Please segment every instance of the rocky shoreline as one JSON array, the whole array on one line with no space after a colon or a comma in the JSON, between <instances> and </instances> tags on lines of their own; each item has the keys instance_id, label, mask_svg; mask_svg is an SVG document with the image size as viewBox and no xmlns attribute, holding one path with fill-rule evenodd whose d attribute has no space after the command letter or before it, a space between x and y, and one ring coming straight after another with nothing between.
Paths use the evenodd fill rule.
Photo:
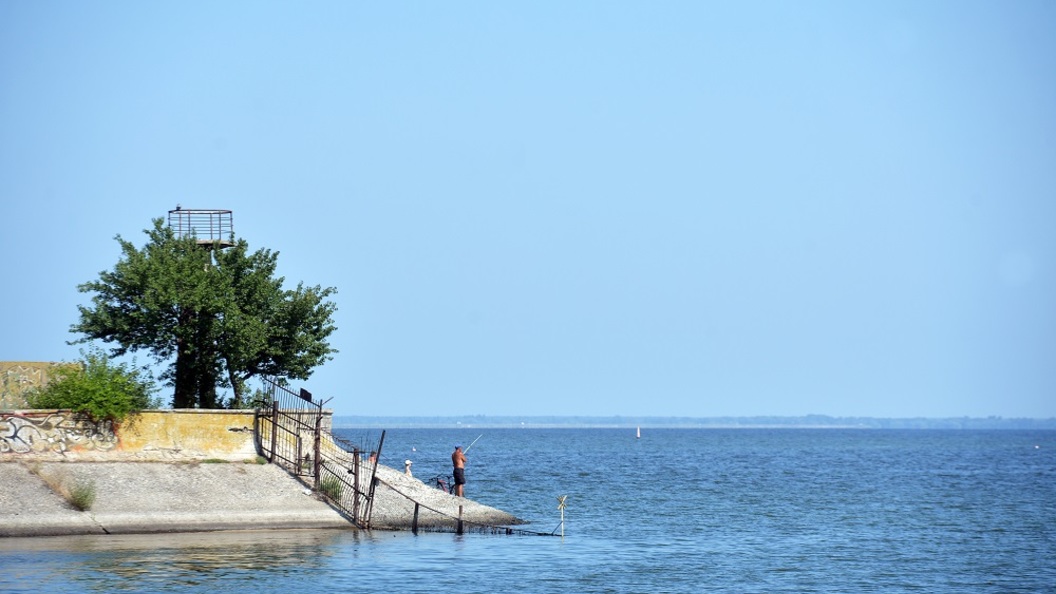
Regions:
<instances>
[{"instance_id":1,"label":"rocky shoreline","mask_svg":"<svg viewBox=\"0 0 1056 594\"><path fill-rule=\"evenodd\" d=\"M120 534L274 529L356 529L353 524L306 485L277 466L249 460L168 460L162 461L89 459L76 461L19 457L0 460L0 537L21 537L91 534ZM460 512L464 522L477 527L511 526L525 523L511 514L435 489L388 466L379 466L371 527L386 530L410 530L415 519L415 502L419 503L418 526L423 529L453 530ZM90 484L95 488L94 503L85 511L78 510L61 493L65 485Z\"/></svg>"}]
</instances>

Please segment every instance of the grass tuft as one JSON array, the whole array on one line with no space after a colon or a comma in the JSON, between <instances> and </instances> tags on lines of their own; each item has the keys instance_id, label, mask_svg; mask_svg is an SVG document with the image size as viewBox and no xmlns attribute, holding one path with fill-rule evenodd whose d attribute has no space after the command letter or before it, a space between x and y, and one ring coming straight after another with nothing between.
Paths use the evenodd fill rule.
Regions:
<instances>
[{"instance_id":1,"label":"grass tuft","mask_svg":"<svg viewBox=\"0 0 1056 594\"><path fill-rule=\"evenodd\" d=\"M69 503L80 511L86 511L90 509L94 503L96 498L96 489L95 484L89 481L74 483L64 494Z\"/></svg>"},{"instance_id":2,"label":"grass tuft","mask_svg":"<svg viewBox=\"0 0 1056 594\"><path fill-rule=\"evenodd\" d=\"M327 476L322 479L320 483L320 492L332 500L336 501L340 501L344 485L337 477L331 476Z\"/></svg>"},{"instance_id":3,"label":"grass tuft","mask_svg":"<svg viewBox=\"0 0 1056 594\"><path fill-rule=\"evenodd\" d=\"M96 500L96 487L93 481L87 480L79 481L70 486L64 472L54 473L45 471L37 461L26 466L28 471L39 478L54 492L62 497L76 509L80 511L86 511L90 509Z\"/></svg>"}]
</instances>

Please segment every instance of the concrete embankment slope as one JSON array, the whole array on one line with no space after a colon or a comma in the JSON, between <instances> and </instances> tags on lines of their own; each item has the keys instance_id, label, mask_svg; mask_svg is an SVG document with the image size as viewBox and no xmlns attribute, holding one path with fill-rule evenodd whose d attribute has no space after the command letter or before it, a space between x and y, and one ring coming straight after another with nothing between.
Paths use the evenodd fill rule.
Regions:
<instances>
[{"instance_id":1,"label":"concrete embankment slope","mask_svg":"<svg viewBox=\"0 0 1056 594\"><path fill-rule=\"evenodd\" d=\"M145 411L118 427L93 422L66 410L0 411L0 537L116 533L143 533L265 529L354 528L353 524L305 484L276 465L260 464L254 430L258 413L252 410L175 410ZM460 519L482 526L518 524L522 521L502 511L442 492L389 467L379 465L371 520L374 528L402 530L412 528L415 517L424 529L453 529ZM94 485L96 499L87 511L76 510L63 495L64 488L82 484ZM326 463L329 472L347 482L351 455L334 447L335 453ZM369 491L370 480L363 475L359 492Z\"/></svg>"},{"instance_id":2,"label":"concrete embankment slope","mask_svg":"<svg viewBox=\"0 0 1056 594\"><path fill-rule=\"evenodd\" d=\"M456 497L405 474L380 464L377 470L377 485L371 517L371 526L381 529L403 530L411 529L417 503L418 506L418 527L425 530L455 530L459 516L472 526L466 527L466 531L490 527L522 525L527 522L508 513L465 498Z\"/></svg>"},{"instance_id":3,"label":"concrete embankment slope","mask_svg":"<svg viewBox=\"0 0 1056 594\"><path fill-rule=\"evenodd\" d=\"M82 534L172 532L273 528L350 528L350 524L325 502L306 492L304 485L276 466L234 462L222 464L141 462L32 462L28 463L0 463L0 536L36 536ZM96 493L94 503L88 511L77 511L48 484L94 484Z\"/></svg>"},{"instance_id":4,"label":"concrete embankment slope","mask_svg":"<svg viewBox=\"0 0 1056 594\"><path fill-rule=\"evenodd\" d=\"M226 463L117 461L57 461L25 460L0 462L0 537L217 531L222 530L336 528L353 530L355 526L303 483L275 465L231 461ZM379 487L376 493L373 518L376 528L402 530L411 528L415 500L423 504L419 524L448 527L462 505L466 521L492 525L523 523L512 515L466 499L456 498L387 467L379 467ZM62 485L72 486L79 483L95 485L95 501L88 511L78 511L56 490ZM429 509L441 511L445 516L430 513Z\"/></svg>"}]
</instances>

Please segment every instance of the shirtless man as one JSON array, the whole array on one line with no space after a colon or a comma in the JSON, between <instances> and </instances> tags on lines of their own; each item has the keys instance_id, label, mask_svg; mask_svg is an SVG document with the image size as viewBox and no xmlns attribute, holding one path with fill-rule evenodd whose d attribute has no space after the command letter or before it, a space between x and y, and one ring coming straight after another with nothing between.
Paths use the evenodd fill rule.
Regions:
<instances>
[{"instance_id":1,"label":"shirtless man","mask_svg":"<svg viewBox=\"0 0 1056 594\"><path fill-rule=\"evenodd\" d=\"M454 478L455 490L454 494L459 497L464 497L465 474L464 473L466 458L461 445L456 445L454 451L451 456L454 470Z\"/></svg>"}]
</instances>

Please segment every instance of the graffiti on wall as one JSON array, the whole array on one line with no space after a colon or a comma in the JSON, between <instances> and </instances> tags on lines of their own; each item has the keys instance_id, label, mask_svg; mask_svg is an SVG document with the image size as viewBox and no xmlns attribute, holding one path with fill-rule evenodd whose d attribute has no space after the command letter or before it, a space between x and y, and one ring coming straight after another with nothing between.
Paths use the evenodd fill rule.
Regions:
<instances>
[{"instance_id":1,"label":"graffiti on wall","mask_svg":"<svg viewBox=\"0 0 1056 594\"><path fill-rule=\"evenodd\" d=\"M109 421L92 421L85 416L66 411L48 411L50 412L15 414L0 414L0 453L11 453L18 454L55 452L60 453L72 450L110 450L116 447L118 440L113 423Z\"/></svg>"},{"instance_id":2,"label":"graffiti on wall","mask_svg":"<svg viewBox=\"0 0 1056 594\"><path fill-rule=\"evenodd\" d=\"M57 366L69 366L74 364L47 362L12 362L0 361L0 409L18 409L27 407L25 397L26 391L46 385L50 377Z\"/></svg>"}]
</instances>

